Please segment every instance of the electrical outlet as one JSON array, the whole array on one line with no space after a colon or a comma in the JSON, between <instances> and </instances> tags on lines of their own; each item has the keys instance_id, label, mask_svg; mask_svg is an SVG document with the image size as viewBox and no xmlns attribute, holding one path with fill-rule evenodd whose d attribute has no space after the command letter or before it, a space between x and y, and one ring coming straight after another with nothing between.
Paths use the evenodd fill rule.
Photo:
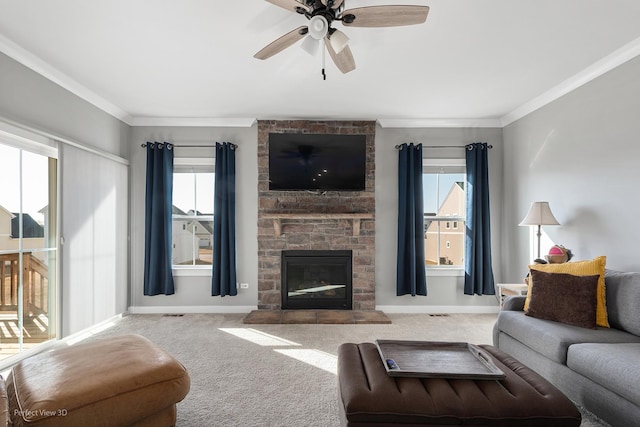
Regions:
<instances>
[{"instance_id":1,"label":"electrical outlet","mask_svg":"<svg viewBox=\"0 0 640 427\"><path fill-rule=\"evenodd\" d=\"M249 284L247 283L240 283L240 288L243 289L247 289L249 288Z\"/></svg>"}]
</instances>

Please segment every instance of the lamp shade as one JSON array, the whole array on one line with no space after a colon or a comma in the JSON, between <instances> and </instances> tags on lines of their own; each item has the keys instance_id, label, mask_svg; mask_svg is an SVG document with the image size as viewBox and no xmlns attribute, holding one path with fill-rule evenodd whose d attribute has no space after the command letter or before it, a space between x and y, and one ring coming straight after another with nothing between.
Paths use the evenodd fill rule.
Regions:
<instances>
[{"instance_id":1,"label":"lamp shade","mask_svg":"<svg viewBox=\"0 0 640 427\"><path fill-rule=\"evenodd\" d=\"M552 213L548 202L532 202L528 212L525 218L521 221L520 226L547 225L560 225Z\"/></svg>"}]
</instances>

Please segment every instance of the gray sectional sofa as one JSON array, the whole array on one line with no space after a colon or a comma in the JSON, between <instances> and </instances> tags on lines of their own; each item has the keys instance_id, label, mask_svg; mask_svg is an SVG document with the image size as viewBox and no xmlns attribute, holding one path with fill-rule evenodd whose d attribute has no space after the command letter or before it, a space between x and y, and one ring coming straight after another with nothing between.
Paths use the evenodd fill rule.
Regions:
<instances>
[{"instance_id":1,"label":"gray sectional sofa","mask_svg":"<svg viewBox=\"0 0 640 427\"><path fill-rule=\"evenodd\" d=\"M599 327L593 330L528 316L523 311L525 296L513 296L506 299L493 330L494 346L508 353L546 378L570 398L613 426L640 426L640 274L607 270L605 276L607 312L610 328Z\"/></svg>"}]
</instances>

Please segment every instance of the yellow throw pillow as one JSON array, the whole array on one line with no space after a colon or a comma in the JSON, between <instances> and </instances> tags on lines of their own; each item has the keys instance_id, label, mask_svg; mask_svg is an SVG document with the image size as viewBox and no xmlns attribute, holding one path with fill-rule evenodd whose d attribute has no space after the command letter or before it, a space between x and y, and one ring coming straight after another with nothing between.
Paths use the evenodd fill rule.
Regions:
<instances>
[{"instance_id":1,"label":"yellow throw pillow","mask_svg":"<svg viewBox=\"0 0 640 427\"><path fill-rule=\"evenodd\" d=\"M606 298L604 278L606 261L606 256L601 256L593 259L593 260L570 262L554 264L535 264L529 265L529 269L552 273L564 273L579 276L599 275L597 290L596 326L609 327L606 308ZM526 312L529 307L532 283L531 278L529 278L529 285L524 308Z\"/></svg>"}]
</instances>

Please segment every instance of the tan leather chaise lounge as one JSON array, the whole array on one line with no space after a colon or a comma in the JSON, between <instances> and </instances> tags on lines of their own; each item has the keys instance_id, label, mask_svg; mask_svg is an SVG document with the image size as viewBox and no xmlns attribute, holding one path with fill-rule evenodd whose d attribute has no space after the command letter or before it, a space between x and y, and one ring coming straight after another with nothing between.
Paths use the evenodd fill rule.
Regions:
<instances>
[{"instance_id":1,"label":"tan leather chaise lounge","mask_svg":"<svg viewBox=\"0 0 640 427\"><path fill-rule=\"evenodd\" d=\"M12 368L1 391L0 426L5 426L2 414L15 426L171 426L176 424L176 403L184 399L190 389L190 378L184 366L172 356L142 336L136 335L123 335L57 349L39 354L22 361Z\"/></svg>"}]
</instances>

